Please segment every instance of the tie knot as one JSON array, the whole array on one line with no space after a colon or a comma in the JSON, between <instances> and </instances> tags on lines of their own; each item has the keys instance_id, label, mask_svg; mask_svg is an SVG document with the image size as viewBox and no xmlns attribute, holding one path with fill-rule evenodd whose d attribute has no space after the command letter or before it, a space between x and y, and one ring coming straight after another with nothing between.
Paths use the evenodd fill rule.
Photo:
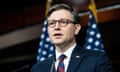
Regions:
<instances>
[{"instance_id":1,"label":"tie knot","mask_svg":"<svg viewBox=\"0 0 120 72\"><path fill-rule=\"evenodd\" d=\"M66 58L66 55L63 54L59 56L59 60L62 61Z\"/></svg>"}]
</instances>

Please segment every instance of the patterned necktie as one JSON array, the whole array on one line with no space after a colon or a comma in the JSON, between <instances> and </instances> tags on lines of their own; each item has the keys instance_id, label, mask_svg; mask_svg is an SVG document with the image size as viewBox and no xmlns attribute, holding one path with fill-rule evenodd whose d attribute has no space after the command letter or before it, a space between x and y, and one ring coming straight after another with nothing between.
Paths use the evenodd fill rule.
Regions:
<instances>
[{"instance_id":1,"label":"patterned necktie","mask_svg":"<svg viewBox=\"0 0 120 72\"><path fill-rule=\"evenodd\" d=\"M57 68L57 72L65 72L64 61L64 60L66 56L64 55L60 55L59 59L59 63Z\"/></svg>"}]
</instances>

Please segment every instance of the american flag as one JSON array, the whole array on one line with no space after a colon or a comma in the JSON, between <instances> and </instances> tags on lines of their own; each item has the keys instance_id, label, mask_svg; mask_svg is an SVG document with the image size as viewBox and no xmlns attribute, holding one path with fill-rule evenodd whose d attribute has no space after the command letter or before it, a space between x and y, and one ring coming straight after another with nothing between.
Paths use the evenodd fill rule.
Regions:
<instances>
[{"instance_id":1,"label":"american flag","mask_svg":"<svg viewBox=\"0 0 120 72\"><path fill-rule=\"evenodd\" d=\"M84 46L84 48L94 50L98 50L103 51L104 48L102 42L101 35L99 31L99 29L97 25L93 14L91 13L93 12L90 12L89 19L90 20L88 24L88 26L86 38Z\"/></svg>"},{"instance_id":2,"label":"american flag","mask_svg":"<svg viewBox=\"0 0 120 72\"><path fill-rule=\"evenodd\" d=\"M85 41L84 48L94 50L104 51L104 49L102 41L101 35L99 31L99 29L97 23L98 22L97 15L96 7L95 2L96 1L92 0L91 1L88 7L90 11L89 17L89 21L88 26L87 33Z\"/></svg>"},{"instance_id":3,"label":"american flag","mask_svg":"<svg viewBox=\"0 0 120 72\"><path fill-rule=\"evenodd\" d=\"M45 19L43 23L42 34L41 34L39 46L37 58L37 62L40 62L44 60L49 57L53 56L55 53L54 45L51 43L48 35L47 28L47 20ZM46 0L46 10L45 14L47 15L49 7L51 6L52 0Z\"/></svg>"},{"instance_id":4,"label":"american flag","mask_svg":"<svg viewBox=\"0 0 120 72\"><path fill-rule=\"evenodd\" d=\"M49 57L53 56L55 53L54 45L51 43L48 35L47 28L47 20L45 20L43 24L44 25L42 29L42 33L40 39L39 47L38 51L37 62L40 62L44 60Z\"/></svg>"}]
</instances>

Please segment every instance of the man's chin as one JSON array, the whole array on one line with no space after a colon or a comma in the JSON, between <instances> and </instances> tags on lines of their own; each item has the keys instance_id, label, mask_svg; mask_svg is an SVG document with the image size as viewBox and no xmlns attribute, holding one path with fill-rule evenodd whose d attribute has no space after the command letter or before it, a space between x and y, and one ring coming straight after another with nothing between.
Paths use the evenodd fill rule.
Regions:
<instances>
[{"instance_id":1,"label":"man's chin","mask_svg":"<svg viewBox=\"0 0 120 72\"><path fill-rule=\"evenodd\" d=\"M53 43L56 45L63 44L61 43Z\"/></svg>"},{"instance_id":2,"label":"man's chin","mask_svg":"<svg viewBox=\"0 0 120 72\"><path fill-rule=\"evenodd\" d=\"M64 43L62 42L55 42L52 44L56 45L60 45Z\"/></svg>"}]
</instances>

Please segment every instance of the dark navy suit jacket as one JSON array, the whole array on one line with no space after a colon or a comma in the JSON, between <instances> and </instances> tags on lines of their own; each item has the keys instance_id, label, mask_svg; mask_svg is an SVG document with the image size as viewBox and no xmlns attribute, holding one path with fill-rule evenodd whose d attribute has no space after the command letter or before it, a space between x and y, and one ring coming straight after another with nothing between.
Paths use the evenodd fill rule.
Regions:
<instances>
[{"instance_id":1,"label":"dark navy suit jacket","mask_svg":"<svg viewBox=\"0 0 120 72\"><path fill-rule=\"evenodd\" d=\"M76 46L76 47L72 53L71 59L68 67L67 72L113 72L112 67L112 66L106 53L97 51L90 50L84 49L86 48L81 48L78 46ZM31 69L31 72L56 72L54 64L52 69L53 60L54 58L52 57L50 58L49 58L44 61L34 65Z\"/></svg>"}]
</instances>

